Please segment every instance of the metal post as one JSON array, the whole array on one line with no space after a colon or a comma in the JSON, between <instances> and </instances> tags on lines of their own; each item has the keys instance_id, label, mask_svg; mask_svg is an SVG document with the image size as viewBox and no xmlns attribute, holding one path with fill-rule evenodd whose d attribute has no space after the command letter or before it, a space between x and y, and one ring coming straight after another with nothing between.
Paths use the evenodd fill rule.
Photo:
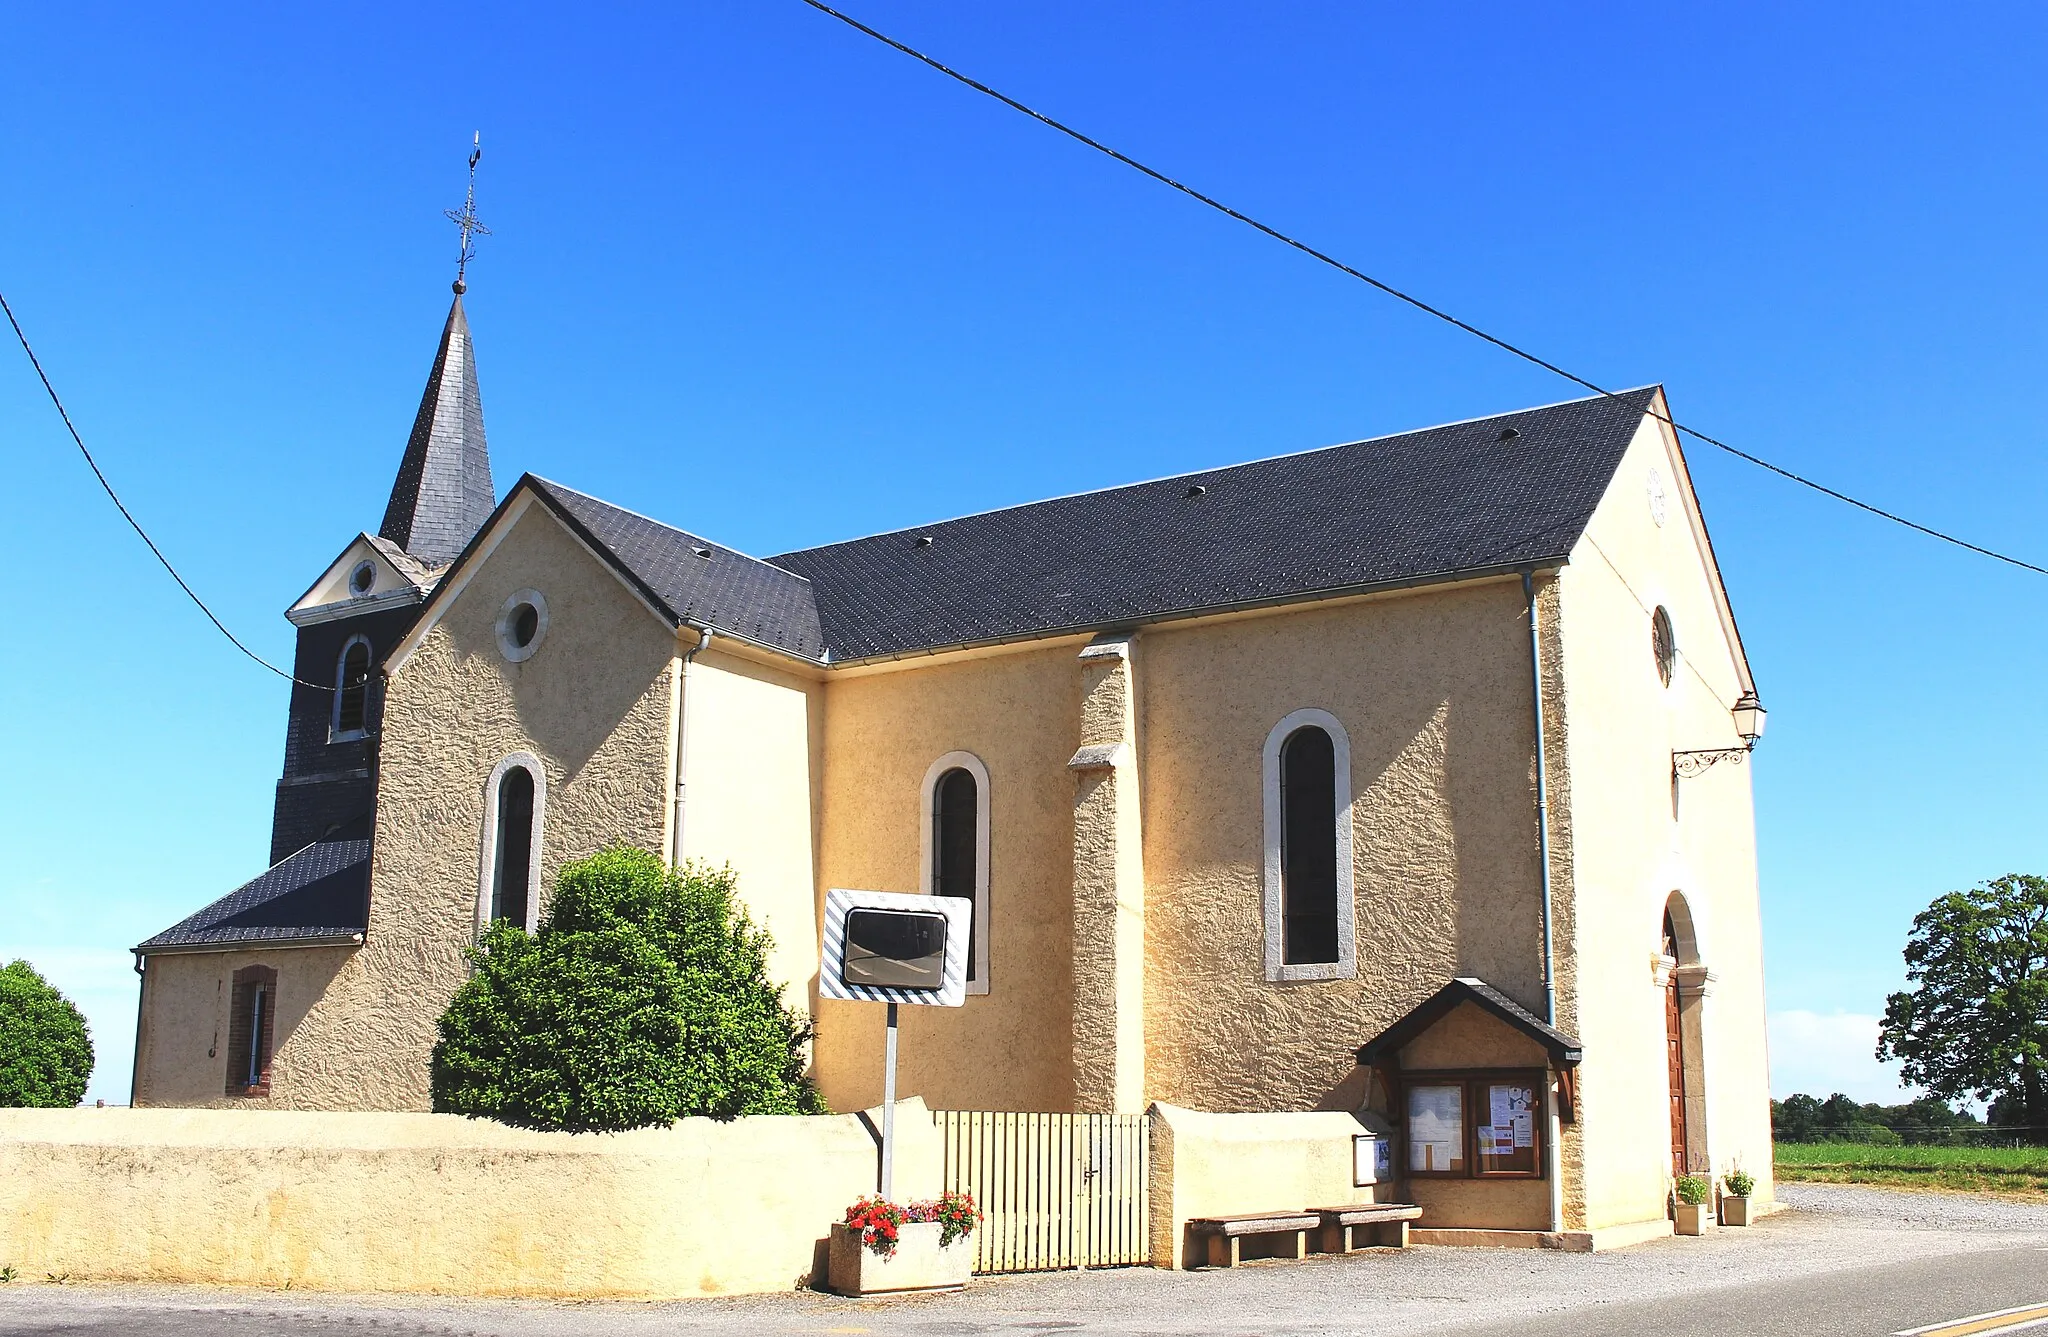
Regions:
<instances>
[{"instance_id":1,"label":"metal post","mask_svg":"<svg viewBox=\"0 0 2048 1337\"><path fill-rule=\"evenodd\" d=\"M880 1194L885 1201L893 1200L893 1151L896 1098L895 1094L898 1032L898 1004L892 1001L887 1004L887 1026L884 1093L883 1130Z\"/></svg>"}]
</instances>

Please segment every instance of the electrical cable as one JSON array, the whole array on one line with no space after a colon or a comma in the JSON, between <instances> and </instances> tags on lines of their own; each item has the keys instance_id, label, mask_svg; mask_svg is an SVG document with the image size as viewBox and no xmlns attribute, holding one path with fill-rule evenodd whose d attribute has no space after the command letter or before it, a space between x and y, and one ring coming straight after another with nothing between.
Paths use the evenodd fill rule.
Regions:
<instances>
[{"instance_id":1,"label":"electrical cable","mask_svg":"<svg viewBox=\"0 0 2048 1337\"><path fill-rule=\"evenodd\" d=\"M1163 173L1063 123L818 0L800 0L804 4L1061 133L1210 208L1422 312L1600 396L1617 400L1620 395L1344 262ZM1814 491L1914 531L2030 572L2048 576L2048 569L1903 517L1760 458L1726 442L1653 411L1651 415L1677 431Z\"/></svg>"},{"instance_id":2,"label":"electrical cable","mask_svg":"<svg viewBox=\"0 0 2048 1337\"><path fill-rule=\"evenodd\" d=\"M335 686L297 679L294 674L271 663L242 642L221 620L178 571L121 500L83 440L4 295L0 292L0 305L49 398L98 482L122 516L188 598L236 649L259 665L297 685L328 691L336 690Z\"/></svg>"}]
</instances>

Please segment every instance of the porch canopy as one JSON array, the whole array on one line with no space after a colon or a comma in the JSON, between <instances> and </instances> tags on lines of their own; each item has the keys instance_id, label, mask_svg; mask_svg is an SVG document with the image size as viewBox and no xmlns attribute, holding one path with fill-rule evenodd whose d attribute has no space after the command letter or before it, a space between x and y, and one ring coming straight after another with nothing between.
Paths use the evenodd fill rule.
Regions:
<instances>
[{"instance_id":1,"label":"porch canopy","mask_svg":"<svg viewBox=\"0 0 2048 1337\"><path fill-rule=\"evenodd\" d=\"M1576 1070L1583 1057L1581 1041L1547 1023L1486 982L1474 977L1456 977L1356 1051L1359 1064L1379 1071L1391 1092L1394 1075L1400 1072L1402 1050L1423 1037L1463 1005L1470 1004L1523 1035L1540 1047L1559 1076L1560 1114L1565 1123L1575 1120Z\"/></svg>"}]
</instances>

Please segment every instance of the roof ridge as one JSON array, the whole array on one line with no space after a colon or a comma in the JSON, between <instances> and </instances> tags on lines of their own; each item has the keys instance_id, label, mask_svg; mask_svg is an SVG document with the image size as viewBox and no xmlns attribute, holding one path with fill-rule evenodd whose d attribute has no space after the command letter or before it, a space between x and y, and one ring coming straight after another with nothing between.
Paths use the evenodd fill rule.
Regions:
<instances>
[{"instance_id":1,"label":"roof ridge","mask_svg":"<svg viewBox=\"0 0 2048 1337\"><path fill-rule=\"evenodd\" d=\"M1400 438L1603 400L1615 400L1660 389L1661 383L1652 383L1625 389L1451 421L1294 451L1287 451L1221 465L1038 498L887 530L871 532L779 553L772 559L760 559L773 566L782 558L814 554L840 546L895 536L1062 501L1156 485L1338 450L1392 441Z\"/></svg>"},{"instance_id":2,"label":"roof ridge","mask_svg":"<svg viewBox=\"0 0 2048 1337\"><path fill-rule=\"evenodd\" d=\"M702 543L715 544L721 549L745 560L774 570L808 584L812 583L809 577L715 539L682 528L534 473L529 472L526 477L543 486L580 497L610 509L643 521L674 534Z\"/></svg>"}]
</instances>

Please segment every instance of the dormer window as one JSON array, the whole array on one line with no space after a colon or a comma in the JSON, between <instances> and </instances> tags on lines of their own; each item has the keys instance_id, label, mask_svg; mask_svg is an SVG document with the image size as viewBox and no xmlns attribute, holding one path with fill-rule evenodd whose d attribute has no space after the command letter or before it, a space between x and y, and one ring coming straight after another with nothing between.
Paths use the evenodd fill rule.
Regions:
<instances>
[{"instance_id":1,"label":"dormer window","mask_svg":"<svg viewBox=\"0 0 2048 1337\"><path fill-rule=\"evenodd\" d=\"M371 669L371 644L365 637L355 636L345 644L338 663L337 689L331 741L342 741L364 737L367 725L368 687Z\"/></svg>"},{"instance_id":2,"label":"dormer window","mask_svg":"<svg viewBox=\"0 0 2048 1337\"><path fill-rule=\"evenodd\" d=\"M374 588L376 581L376 566L373 561L365 560L360 562L351 570L348 580L348 589L351 597L360 598L368 596Z\"/></svg>"}]
</instances>

